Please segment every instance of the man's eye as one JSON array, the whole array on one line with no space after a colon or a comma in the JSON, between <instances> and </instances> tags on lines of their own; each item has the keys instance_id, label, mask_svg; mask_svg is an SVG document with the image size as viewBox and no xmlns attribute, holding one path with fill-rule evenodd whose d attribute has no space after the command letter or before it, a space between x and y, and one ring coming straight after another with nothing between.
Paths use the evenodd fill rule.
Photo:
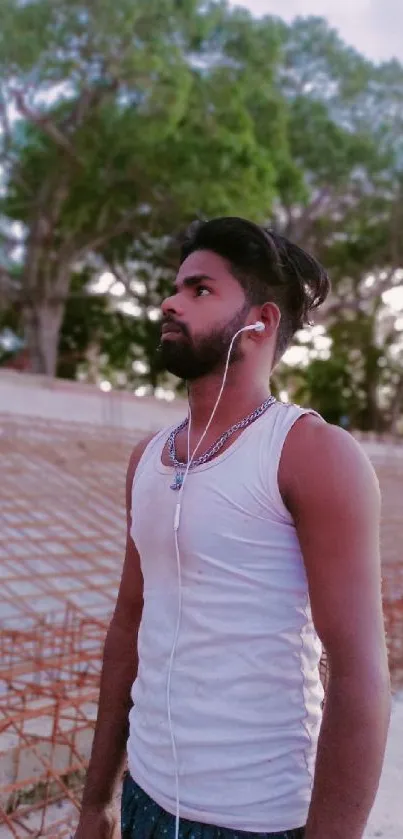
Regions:
<instances>
[{"instance_id":1,"label":"man's eye","mask_svg":"<svg viewBox=\"0 0 403 839\"><path fill-rule=\"evenodd\" d=\"M196 296L204 296L204 292L207 292L207 294L211 294L210 289L203 285L199 285L196 289Z\"/></svg>"}]
</instances>

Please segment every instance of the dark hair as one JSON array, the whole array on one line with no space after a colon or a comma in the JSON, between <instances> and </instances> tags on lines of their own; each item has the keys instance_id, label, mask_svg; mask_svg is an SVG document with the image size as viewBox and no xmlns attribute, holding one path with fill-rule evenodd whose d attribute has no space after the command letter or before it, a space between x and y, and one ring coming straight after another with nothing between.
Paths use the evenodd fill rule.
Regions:
<instances>
[{"instance_id":1,"label":"dark hair","mask_svg":"<svg viewBox=\"0 0 403 839\"><path fill-rule=\"evenodd\" d=\"M249 305L262 305L268 301L277 303L281 316L273 364L278 362L291 342L295 332L310 322L309 313L323 303L330 290L330 282L327 272L315 258L283 236L267 228L238 217L221 217L206 221L197 221L191 224L182 239L180 259L181 264L195 250L210 250L228 261L232 273L244 288Z\"/></svg>"}]
</instances>

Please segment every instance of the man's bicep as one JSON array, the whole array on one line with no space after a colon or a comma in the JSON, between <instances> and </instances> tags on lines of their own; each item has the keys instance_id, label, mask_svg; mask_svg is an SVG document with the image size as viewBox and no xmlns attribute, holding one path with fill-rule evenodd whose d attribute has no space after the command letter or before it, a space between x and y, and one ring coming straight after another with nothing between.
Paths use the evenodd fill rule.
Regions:
<instances>
[{"instance_id":1,"label":"man's bicep","mask_svg":"<svg viewBox=\"0 0 403 839\"><path fill-rule=\"evenodd\" d=\"M115 608L112 620L124 628L130 629L138 624L141 618L143 603L143 578L139 553L133 540L131 534L132 516L131 518L132 489L135 473L140 459L152 437L148 437L136 446L130 458L126 476L126 548L122 574Z\"/></svg>"},{"instance_id":2,"label":"man's bicep","mask_svg":"<svg viewBox=\"0 0 403 839\"><path fill-rule=\"evenodd\" d=\"M354 440L347 433L313 419L298 424L285 456L292 458L294 476L291 480L288 495L290 510L294 519L306 569L314 624L328 655L332 672L347 676L368 667L384 669L386 652L382 610L379 541L380 498L378 483L373 469L366 456Z\"/></svg>"},{"instance_id":3,"label":"man's bicep","mask_svg":"<svg viewBox=\"0 0 403 839\"><path fill-rule=\"evenodd\" d=\"M130 629L138 625L141 619L143 604L143 579L139 554L129 532L127 532L126 547L123 569L118 592L113 618L114 622L119 624L123 628Z\"/></svg>"}]
</instances>

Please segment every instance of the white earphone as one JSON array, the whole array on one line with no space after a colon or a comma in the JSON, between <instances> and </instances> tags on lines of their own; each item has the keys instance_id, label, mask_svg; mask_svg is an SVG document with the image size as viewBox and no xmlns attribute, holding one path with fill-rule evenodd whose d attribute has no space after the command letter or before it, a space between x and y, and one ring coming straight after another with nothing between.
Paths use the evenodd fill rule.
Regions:
<instances>
[{"instance_id":1,"label":"white earphone","mask_svg":"<svg viewBox=\"0 0 403 839\"><path fill-rule=\"evenodd\" d=\"M178 615L174 641L170 658L167 685L167 711L175 768L176 796L176 808L175 839L179 838L179 823L180 819L179 810L180 803L179 798L179 776L176 743L172 727L170 698L172 669L179 633L182 608L182 586L181 567L178 540L178 532L180 524L181 508L181 498L188 473L197 452L209 429L214 417L224 389L227 376L230 358L234 342L238 335L245 331L254 331L261 334L265 329L264 322L258 321L253 324L239 329L234 335L229 346L222 384L215 404L209 420L201 437L191 456L190 451L191 411L189 404L188 415L189 415L187 441L187 465L182 484L179 491L178 502L175 509L174 524L174 535L178 575Z\"/></svg>"},{"instance_id":2,"label":"white earphone","mask_svg":"<svg viewBox=\"0 0 403 839\"><path fill-rule=\"evenodd\" d=\"M251 326L244 327L243 330L239 330L241 331L248 330L253 330L257 332L262 332L265 330L265 326L263 322L261 321L257 321L256 323L251 325Z\"/></svg>"}]
</instances>

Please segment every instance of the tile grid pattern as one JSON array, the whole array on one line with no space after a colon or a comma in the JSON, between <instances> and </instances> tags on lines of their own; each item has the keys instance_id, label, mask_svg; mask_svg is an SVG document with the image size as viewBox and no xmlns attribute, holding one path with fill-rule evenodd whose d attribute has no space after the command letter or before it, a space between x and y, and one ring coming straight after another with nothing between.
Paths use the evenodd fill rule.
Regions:
<instances>
[{"instance_id":1,"label":"tile grid pattern","mask_svg":"<svg viewBox=\"0 0 403 839\"><path fill-rule=\"evenodd\" d=\"M0 586L0 759L4 742L13 752L13 767L8 777L0 779L0 822L6 823L10 836L26 837L37 805L25 791L40 780L45 791L40 810L40 836L66 837L66 828L51 822L52 802L61 797L69 801L76 815L96 708L103 641L107 624L114 604L122 566L125 534L124 491L126 465L131 449L142 433L42 420L0 415ZM395 686L403 684L403 520L400 501L403 484L403 458L395 448L371 446L370 455L379 476L383 498L382 545L384 607L391 667ZM76 777L77 785L66 785L66 776Z\"/></svg>"}]
</instances>

